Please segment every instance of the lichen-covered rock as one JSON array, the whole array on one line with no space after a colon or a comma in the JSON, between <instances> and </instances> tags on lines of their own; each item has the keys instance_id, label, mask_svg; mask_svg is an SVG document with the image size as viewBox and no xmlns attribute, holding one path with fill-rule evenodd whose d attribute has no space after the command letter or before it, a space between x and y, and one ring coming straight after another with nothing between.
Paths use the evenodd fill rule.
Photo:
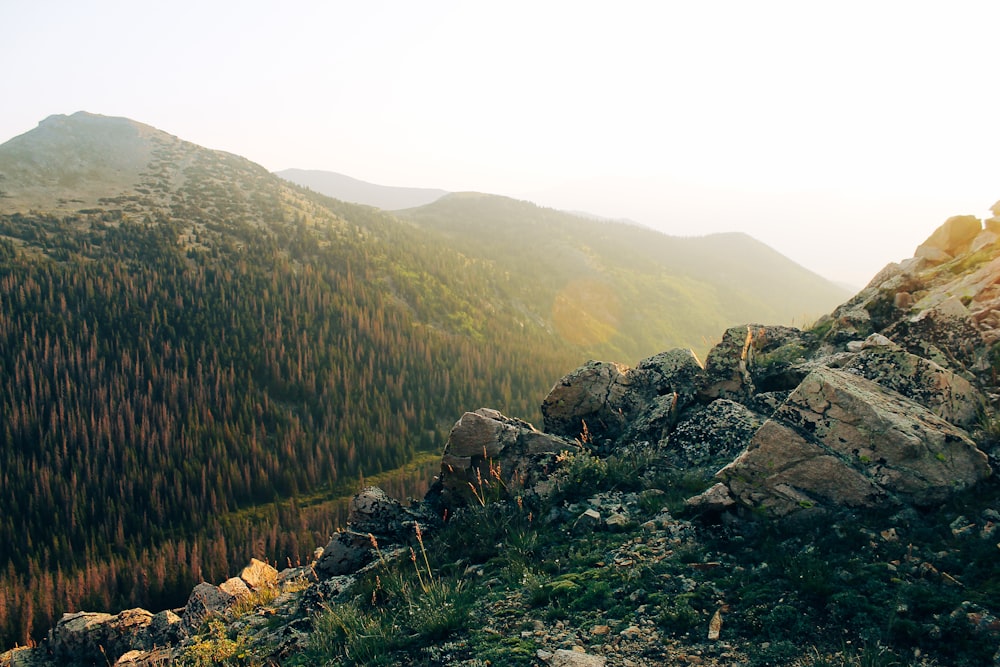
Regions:
<instances>
[{"instance_id":1,"label":"lichen-covered rock","mask_svg":"<svg viewBox=\"0 0 1000 667\"><path fill-rule=\"evenodd\" d=\"M49 633L49 645L55 658L70 663L77 660L85 661L102 659L101 647L109 643L109 623L114 616L110 614L94 612L65 613Z\"/></svg>"},{"instance_id":2,"label":"lichen-covered rock","mask_svg":"<svg viewBox=\"0 0 1000 667\"><path fill-rule=\"evenodd\" d=\"M17 647L0 653L0 667L52 667L54 664L49 654L45 649L38 647Z\"/></svg>"},{"instance_id":3,"label":"lichen-covered rock","mask_svg":"<svg viewBox=\"0 0 1000 667\"><path fill-rule=\"evenodd\" d=\"M181 615L182 621L181 633L190 634L197 631L203 621L211 615L222 613L232 605L236 598L215 585L206 582L202 582L193 588Z\"/></svg>"},{"instance_id":4,"label":"lichen-covered rock","mask_svg":"<svg viewBox=\"0 0 1000 667\"><path fill-rule=\"evenodd\" d=\"M658 396L675 396L678 409L682 410L695 401L699 388L703 382L704 370L694 353L689 349L675 348L640 361L632 373L633 378L631 385L647 399Z\"/></svg>"},{"instance_id":5,"label":"lichen-covered rock","mask_svg":"<svg viewBox=\"0 0 1000 667\"><path fill-rule=\"evenodd\" d=\"M427 499L444 508L463 506L469 503L484 502L488 497L497 499L533 494L535 485L553 469L556 457L562 452L579 450L578 444L568 439L539 431L527 422L507 417L495 410L483 408L474 412L466 412L452 429L442 457L442 469L437 481L428 492Z\"/></svg>"},{"instance_id":6,"label":"lichen-covered rock","mask_svg":"<svg viewBox=\"0 0 1000 667\"><path fill-rule=\"evenodd\" d=\"M621 440L648 440L657 443L666 436L681 412L694 403L704 380L704 371L694 353L685 349L673 349L643 360L634 368L602 362L591 361L563 377L552 389L541 405L545 432L579 440L590 447L606 453Z\"/></svg>"},{"instance_id":7,"label":"lichen-covered rock","mask_svg":"<svg viewBox=\"0 0 1000 667\"><path fill-rule=\"evenodd\" d=\"M922 311L913 317L900 319L884 330L884 334L909 352L932 361L944 367L957 372L975 369L981 360L982 348L980 335L967 310L957 314L952 306L955 301L947 301Z\"/></svg>"},{"instance_id":8,"label":"lichen-covered rock","mask_svg":"<svg viewBox=\"0 0 1000 667\"><path fill-rule=\"evenodd\" d=\"M180 637L182 626L182 618L170 610L165 610L157 613L152 616L148 629L150 641L153 646L164 646L174 644Z\"/></svg>"},{"instance_id":9,"label":"lichen-covered rock","mask_svg":"<svg viewBox=\"0 0 1000 667\"><path fill-rule=\"evenodd\" d=\"M942 367L934 362L909 353L882 336L875 334L878 338L878 344L867 342L862 351L851 360L844 368L916 401L938 416L966 430L974 426L986 401L985 397L965 378Z\"/></svg>"},{"instance_id":10,"label":"lichen-covered rock","mask_svg":"<svg viewBox=\"0 0 1000 667\"><path fill-rule=\"evenodd\" d=\"M748 400L753 393L753 384L748 368L748 358L753 337L754 324L729 328L724 334L720 342L711 349L706 358L704 383L699 395L706 401L723 398L739 401Z\"/></svg>"},{"instance_id":11,"label":"lichen-covered rock","mask_svg":"<svg viewBox=\"0 0 1000 667\"><path fill-rule=\"evenodd\" d=\"M389 496L379 487L370 486L363 489L351 499L349 507L348 526L356 532L365 534L370 533L381 537L396 535L403 531L402 525L407 516L400 502L396 499Z\"/></svg>"},{"instance_id":12,"label":"lichen-covered rock","mask_svg":"<svg viewBox=\"0 0 1000 667\"><path fill-rule=\"evenodd\" d=\"M667 460L675 467L692 473L701 473L705 479L709 479L721 468L730 462L745 449L765 419L739 403L720 398L705 407L689 413L669 437L664 454Z\"/></svg>"},{"instance_id":13,"label":"lichen-covered rock","mask_svg":"<svg viewBox=\"0 0 1000 667\"><path fill-rule=\"evenodd\" d=\"M869 380L844 371L822 367L815 369L753 437L746 451L717 474L735 499L744 505L763 508L776 515L785 515L800 509L821 506L880 507L902 502L923 506L940 502L953 492L971 486L991 473L985 454L976 448L965 432L929 412L926 408Z\"/></svg>"},{"instance_id":14,"label":"lichen-covered rock","mask_svg":"<svg viewBox=\"0 0 1000 667\"><path fill-rule=\"evenodd\" d=\"M143 609L129 609L114 615L104 613L84 612L65 614L49 634L49 644L54 658L61 664L105 664L116 661L118 657L132 650L146 650L153 647L152 636L149 629L154 615Z\"/></svg>"},{"instance_id":15,"label":"lichen-covered rock","mask_svg":"<svg viewBox=\"0 0 1000 667\"><path fill-rule=\"evenodd\" d=\"M352 574L359 570L374 558L374 546L371 536L351 530L347 530L336 533L324 549L323 553L314 566L317 573L321 578Z\"/></svg>"},{"instance_id":16,"label":"lichen-covered rock","mask_svg":"<svg viewBox=\"0 0 1000 667\"><path fill-rule=\"evenodd\" d=\"M605 439L614 440L622 433L628 422L628 418L632 410L627 410L627 396L630 390L631 379L626 366L614 363L591 361L566 375L552 388L542 404L543 426L545 432L565 437L599 442Z\"/></svg>"}]
</instances>

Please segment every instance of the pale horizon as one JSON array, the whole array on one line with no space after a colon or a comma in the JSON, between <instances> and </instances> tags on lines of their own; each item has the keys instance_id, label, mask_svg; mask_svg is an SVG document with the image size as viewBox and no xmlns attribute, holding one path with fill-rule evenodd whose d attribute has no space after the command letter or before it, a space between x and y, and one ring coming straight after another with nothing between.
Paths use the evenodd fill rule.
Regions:
<instances>
[{"instance_id":1,"label":"pale horizon","mask_svg":"<svg viewBox=\"0 0 1000 667\"><path fill-rule=\"evenodd\" d=\"M456 2L294 2L277 5L261 2L170 3L70 2L7 3L0 16L10 33L1 45L8 104L0 114L0 143L30 130L49 115L81 111L131 118L204 146L243 155L274 172L289 168L325 170L384 185L495 193L559 208L636 221L674 236L743 231L828 279L861 287L887 263L904 259L948 217L967 213L983 219L1000 196L1000 124L996 124L995 51L991 30L1000 15L995 3L966 1L928 8L901 2L846 2L822 6L794 2L622 3L568 2L481 4Z\"/></svg>"}]
</instances>

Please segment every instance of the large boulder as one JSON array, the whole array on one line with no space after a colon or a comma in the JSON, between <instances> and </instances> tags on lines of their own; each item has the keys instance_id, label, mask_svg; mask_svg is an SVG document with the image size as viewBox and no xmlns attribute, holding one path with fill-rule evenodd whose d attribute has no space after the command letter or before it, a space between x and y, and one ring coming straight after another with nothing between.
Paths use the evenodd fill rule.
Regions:
<instances>
[{"instance_id":1,"label":"large boulder","mask_svg":"<svg viewBox=\"0 0 1000 667\"><path fill-rule=\"evenodd\" d=\"M813 371L753 437L746 451L719 472L717 477L727 485L733 497L745 506L761 508L775 515L786 515L804 508L838 506L861 507L885 507L904 502L923 507L939 503L957 490L965 489L991 474L986 457L964 431L940 418L919 404L858 375L841 370L819 367Z\"/></svg>"},{"instance_id":2,"label":"large boulder","mask_svg":"<svg viewBox=\"0 0 1000 667\"><path fill-rule=\"evenodd\" d=\"M916 249L915 256L925 258L935 263L940 263L951 259L966 252L975 238L979 235L983 228L982 222L974 216L968 215L952 216L937 229Z\"/></svg>"},{"instance_id":3,"label":"large boulder","mask_svg":"<svg viewBox=\"0 0 1000 667\"><path fill-rule=\"evenodd\" d=\"M61 664L105 664L116 661L118 657L132 650L148 650L154 645L149 628L155 615L143 609L129 609L114 615L104 613L84 612L65 614L50 632L49 641L53 656Z\"/></svg>"},{"instance_id":4,"label":"large boulder","mask_svg":"<svg viewBox=\"0 0 1000 667\"><path fill-rule=\"evenodd\" d=\"M545 432L568 438L599 442L605 439L614 440L624 432L632 409L626 410L631 381L628 367L617 363L590 361L583 366L564 376L550 391L542 403L543 427Z\"/></svg>"},{"instance_id":5,"label":"large boulder","mask_svg":"<svg viewBox=\"0 0 1000 667\"><path fill-rule=\"evenodd\" d=\"M930 410L934 414L961 428L968 429L975 426L986 403L986 398L965 378L927 359L911 354L882 336L875 334L864 344L861 352L851 359L843 368L875 382L914 400Z\"/></svg>"},{"instance_id":6,"label":"large boulder","mask_svg":"<svg viewBox=\"0 0 1000 667\"><path fill-rule=\"evenodd\" d=\"M664 453L665 457L670 464L689 473L700 474L709 479L721 468L730 462L744 450L765 419L741 404L725 399L718 399L705 407L691 412L670 435Z\"/></svg>"},{"instance_id":7,"label":"large boulder","mask_svg":"<svg viewBox=\"0 0 1000 667\"><path fill-rule=\"evenodd\" d=\"M709 351L705 364L705 379L700 394L703 399L707 401L723 398L739 401L747 401L754 391L752 379L749 372L748 363L755 324L728 328L720 341Z\"/></svg>"},{"instance_id":8,"label":"large boulder","mask_svg":"<svg viewBox=\"0 0 1000 667\"><path fill-rule=\"evenodd\" d=\"M77 660L88 661L102 659L101 647L108 643L110 631L109 624L114 615L106 613L90 612L64 613L53 629L49 633L49 643L54 657L69 663Z\"/></svg>"},{"instance_id":9,"label":"large boulder","mask_svg":"<svg viewBox=\"0 0 1000 667\"><path fill-rule=\"evenodd\" d=\"M221 614L227 610L238 599L218 586L207 582L203 582L193 587L181 616L182 620L181 631L186 634L192 634L196 632L204 621L211 616Z\"/></svg>"},{"instance_id":10,"label":"large boulder","mask_svg":"<svg viewBox=\"0 0 1000 667\"><path fill-rule=\"evenodd\" d=\"M277 585L278 571L269 564L252 557L250 564L245 567L240 573L239 578L244 581L251 591L259 591L267 588L271 588Z\"/></svg>"},{"instance_id":11,"label":"large boulder","mask_svg":"<svg viewBox=\"0 0 1000 667\"><path fill-rule=\"evenodd\" d=\"M703 401L710 401L722 398L747 404L758 390L767 391L784 387L790 383L795 384L802 377L794 372L793 366L804 350L805 339L802 331L791 327L749 324L730 328L724 333L720 342L711 349L706 359L704 377L699 393ZM790 381L787 376L790 372L796 378Z\"/></svg>"},{"instance_id":12,"label":"large boulder","mask_svg":"<svg viewBox=\"0 0 1000 667\"><path fill-rule=\"evenodd\" d=\"M386 538L398 536L403 532L405 523L409 518L401 503L396 499L391 497L379 487L370 486L363 489L350 500L347 524L349 528L356 532L364 534L371 533L377 536Z\"/></svg>"},{"instance_id":13,"label":"large boulder","mask_svg":"<svg viewBox=\"0 0 1000 667\"><path fill-rule=\"evenodd\" d=\"M650 440L656 442L663 439L681 412L694 402L703 381L704 371L695 355L688 349L673 349L640 361L635 368L613 363L591 361L563 377L550 391L541 406L544 430L548 433L578 440L592 448L606 450L622 438ZM658 415L640 423L636 421L650 416L654 409Z\"/></svg>"},{"instance_id":14,"label":"large boulder","mask_svg":"<svg viewBox=\"0 0 1000 667\"><path fill-rule=\"evenodd\" d=\"M554 467L555 459L561 452L579 450L578 444L565 438L539 431L527 422L505 416L495 410L484 408L465 413L452 429L442 457L442 467L437 481L428 492L427 499L433 503L446 508L533 493L534 486Z\"/></svg>"},{"instance_id":15,"label":"large boulder","mask_svg":"<svg viewBox=\"0 0 1000 667\"><path fill-rule=\"evenodd\" d=\"M370 534L365 534L350 530L345 530L335 534L328 544L324 547L322 555L318 558L314 568L318 576L326 578L352 574L359 570L374 559L375 551L375 542Z\"/></svg>"}]
</instances>

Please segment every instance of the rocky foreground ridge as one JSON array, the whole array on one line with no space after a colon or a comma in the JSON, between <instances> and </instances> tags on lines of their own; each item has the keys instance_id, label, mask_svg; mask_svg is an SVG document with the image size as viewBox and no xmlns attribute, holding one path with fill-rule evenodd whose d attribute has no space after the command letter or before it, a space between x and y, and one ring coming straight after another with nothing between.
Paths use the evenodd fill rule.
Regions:
<instances>
[{"instance_id":1,"label":"rocky foreground ridge","mask_svg":"<svg viewBox=\"0 0 1000 667\"><path fill-rule=\"evenodd\" d=\"M991 479L1000 459L996 416L1000 359L1000 202L988 221L964 215L947 220L908 260L884 268L864 290L807 330L755 324L729 328L702 363L688 350L669 350L630 367L593 360L563 377L543 400L541 429L487 407L465 413L454 426L443 454L440 477L422 501L406 506L375 488L364 489L352 502L350 521L308 565L280 571L256 559L237 576L219 584L200 583L183 608L152 613L137 608L112 614L89 612L66 614L41 645L0 654L0 665L98 664L109 665L210 664L205 637L240 638L243 654L225 654L228 664L312 664L301 656L317 630L316 615L359 597L358 581L400 555L415 555L467 509L515 506L532 521L590 541L600 534L606 549L596 568L664 560L698 543L699 535L741 536L759 532L762 522L789 526L825 524L838 530L859 515L885 515L888 529L872 536L865 549L886 548L930 512ZM663 629L644 616L648 592L631 592L637 603L629 618L596 622L584 631L563 620L520 618L517 623L502 621L520 593L509 586L497 599L482 600L479 620L499 636L510 634L510 664L593 665L684 664L855 664L847 662L755 661L744 645L719 643L723 619L738 603L716 589L715 611L700 628L696 612L689 639L676 639ZM913 631L913 635L940 633L948 618L959 617L992 660L967 664L1000 664L1000 609L964 602L965 606ZM494 664L446 634L436 646L386 660L391 664ZM964 584L915 552L911 542L907 556L889 562L897 579ZM635 462L633 491L587 488L589 474L610 457ZM998 506L952 524L953 536L976 533L980 539L997 542ZM650 509L665 479L682 480L691 491L676 510ZM692 594L686 576L659 576L676 600ZM488 567L469 554L453 554L469 578L481 576ZM549 581L529 596L558 600L559 587ZM911 664L941 664L915 648ZM714 570L720 563L702 558L693 570ZM364 664L366 659L342 653L343 664ZM588 592L580 581L567 579L579 596ZM208 642L219 657L222 644ZM375 605L379 589L367 591Z\"/></svg>"}]
</instances>

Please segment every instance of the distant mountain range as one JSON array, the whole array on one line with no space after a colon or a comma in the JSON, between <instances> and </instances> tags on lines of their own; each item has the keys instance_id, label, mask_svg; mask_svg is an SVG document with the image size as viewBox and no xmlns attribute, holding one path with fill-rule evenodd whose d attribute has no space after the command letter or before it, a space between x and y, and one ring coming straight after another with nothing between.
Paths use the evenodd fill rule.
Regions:
<instances>
[{"instance_id":1,"label":"distant mountain range","mask_svg":"<svg viewBox=\"0 0 1000 667\"><path fill-rule=\"evenodd\" d=\"M287 169L275 173L277 176L325 195L348 202L373 206L389 211L416 207L431 203L447 194L446 190L386 186L374 184L333 172L318 170Z\"/></svg>"},{"instance_id":2,"label":"distant mountain range","mask_svg":"<svg viewBox=\"0 0 1000 667\"><path fill-rule=\"evenodd\" d=\"M27 641L69 608L79 608L100 591L124 592L94 605L169 608L201 578L216 580L246 559L246 545L255 544L256 556L282 563L308 555L332 528L329 513L310 511L359 478L401 466L422 452L439 452L456 414L480 405L537 420L537 400L560 375L589 358L635 361L674 346L702 351L729 326L743 322L797 322L830 311L846 293L742 233L679 239L636 226L589 219L490 194L424 192L435 200L394 213L333 199L291 183L242 157L201 147L132 120L81 113L51 117L0 147L0 561L12 564L0 574L0 646Z\"/></svg>"}]
</instances>

